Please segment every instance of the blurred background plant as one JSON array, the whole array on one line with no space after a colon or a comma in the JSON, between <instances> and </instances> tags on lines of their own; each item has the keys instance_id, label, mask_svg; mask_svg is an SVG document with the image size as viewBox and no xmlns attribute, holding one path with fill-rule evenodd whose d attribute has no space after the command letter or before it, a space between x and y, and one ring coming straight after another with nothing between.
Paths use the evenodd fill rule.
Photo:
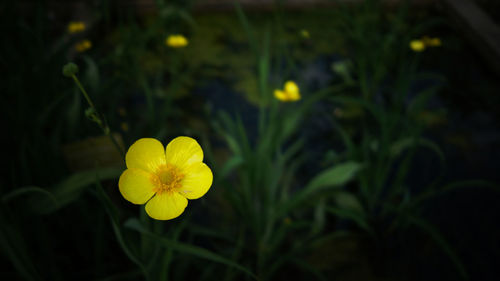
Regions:
<instances>
[{"instance_id":1,"label":"blurred background plant","mask_svg":"<svg viewBox=\"0 0 500 281\"><path fill-rule=\"evenodd\" d=\"M8 38L0 47L0 65L7 78L0 86L8 168L1 180L0 242L3 279L16 280L235 280L269 279L404 280L468 278L482 280L493 268L498 228L494 226L498 194L477 187L496 188L495 161L482 163L478 157L463 157L460 151L470 151L470 139L454 133L453 121L466 119L471 106L494 121L483 126L495 130L498 83L448 21L432 9L416 9L404 1L394 7L372 0L352 5L306 10L289 9L285 0L273 3L271 12L245 11L238 4L229 11L196 10L196 1L156 1L143 11L116 1L78 1L55 8L48 0L31 3L7 2L0 7L1 25ZM154 137L166 144L173 136L186 135L196 138L204 148L206 161L214 172L214 184L207 196L190 204L189 210L176 220L164 222L150 220L141 208L125 202L117 190L117 179L124 168L122 155L97 124L88 121L98 111L118 146L125 148L141 137ZM91 113L75 82L61 75L61 67L71 60L80 66L78 78L96 107ZM301 100L282 103L272 95L290 79L299 86ZM441 45L416 52L411 47L412 40L429 41L438 38ZM493 131L483 142L494 159L499 138ZM182 44L168 44L169 36L180 35L187 40ZM459 58L471 66L461 72L453 62ZM476 135L474 120L461 128ZM477 202L456 200L457 196L475 196ZM458 219L461 228L441 223ZM461 210L464 203L472 205L475 211ZM475 167L491 167L474 175ZM470 186L459 194L453 190ZM466 98L474 91L473 103Z\"/></svg>"},{"instance_id":2,"label":"blurred background plant","mask_svg":"<svg viewBox=\"0 0 500 281\"><path fill-rule=\"evenodd\" d=\"M417 233L421 233L434 243L451 261L459 277L468 279L467 270L453 247L434 225L428 221L429 214L425 212L430 200L458 188L469 187L498 189L496 185L488 181L476 180L447 182L443 180L446 166L445 154L435 142L424 136L433 121L424 117L432 110L437 111L429 105L435 101L438 93L448 81L441 74L433 72L422 72L419 67L420 54L428 47L441 47L441 39L424 36L432 27L443 23L442 19L436 18L411 25L408 17L409 7L405 1L391 12L387 12L380 1L367 0L355 7L343 7L338 9L341 26L340 30L348 51L345 58L332 64L332 69L351 88L343 94L328 98L335 111L325 117L334 127L332 139L340 139L344 147L339 154L332 150L329 161L336 163L349 160L362 164L363 168L357 175L356 184L332 194L328 199L324 212L350 223L342 228L348 231L349 235L335 235L317 245L319 257L327 251L334 251L347 240L358 246L349 254L360 255L360 259L366 261L369 271L390 278L406 275L408 279L418 274L402 265L413 259L421 244L412 239L422 239ZM361 260L353 260L346 263L359 265ZM417 40L422 46L415 46ZM362 278L369 278L361 273Z\"/></svg>"},{"instance_id":3,"label":"blurred background plant","mask_svg":"<svg viewBox=\"0 0 500 281\"><path fill-rule=\"evenodd\" d=\"M220 187L219 193L229 208L222 212L218 209L215 215L220 218L216 228L223 230L219 236L222 242L218 246L220 250L254 271L260 280L280 279L314 275L318 278L326 278L302 259L312 240L320 236L319 230L324 221L313 216L325 205L315 205L318 191L342 185L351 180L360 166L354 162L342 163L321 172L310 180L305 180L300 178L307 146L304 139L299 133L313 104L328 95L343 90L338 86L330 87L313 94L301 92L302 100L286 103L273 97L272 83L269 77L275 77L271 71L273 64L282 61L290 62L293 58L272 57L272 35L269 28L260 33L255 30L238 4L236 8L249 41L249 48L253 51L255 59L254 70L257 78L259 103L256 123L256 127L246 127L239 113L235 116L225 111L220 111L218 121L214 124L217 134L222 136L230 150L229 156L215 169L221 172L216 176L215 185ZM221 273L225 280L242 280L233 270L226 270ZM277 81L284 81L285 77L281 72ZM282 83L276 83L275 88L281 88ZM283 74L287 75L286 66Z\"/></svg>"}]
</instances>

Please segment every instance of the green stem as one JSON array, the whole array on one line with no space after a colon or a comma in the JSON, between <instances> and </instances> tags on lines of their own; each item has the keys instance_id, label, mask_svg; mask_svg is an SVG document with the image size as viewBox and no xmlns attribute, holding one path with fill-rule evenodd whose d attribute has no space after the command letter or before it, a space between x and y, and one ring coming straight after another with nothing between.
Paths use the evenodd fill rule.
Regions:
<instances>
[{"instance_id":1,"label":"green stem","mask_svg":"<svg viewBox=\"0 0 500 281\"><path fill-rule=\"evenodd\" d=\"M74 73L72 76L71 76L80 90L84 96L89 105L95 112L97 120L95 120L96 122L102 130L105 135L108 136L113 144L117 149L121 155L124 160L125 158L125 152L123 148L118 144L118 142L115 137L111 134L110 129L105 119L100 116L102 116L98 111L87 92L86 91Z\"/></svg>"},{"instance_id":2,"label":"green stem","mask_svg":"<svg viewBox=\"0 0 500 281\"><path fill-rule=\"evenodd\" d=\"M88 94L82 85L79 80L76 76L77 75L73 74L72 77L75 82L81 91L88 103L90 107L96 109L96 108L93 103ZM97 113L97 110L96 111Z\"/></svg>"}]
</instances>

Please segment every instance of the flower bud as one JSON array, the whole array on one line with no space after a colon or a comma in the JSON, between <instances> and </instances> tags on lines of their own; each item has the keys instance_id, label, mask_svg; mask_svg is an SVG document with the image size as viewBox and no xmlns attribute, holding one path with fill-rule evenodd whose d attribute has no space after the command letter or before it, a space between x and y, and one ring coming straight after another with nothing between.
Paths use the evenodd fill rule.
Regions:
<instances>
[{"instance_id":1,"label":"flower bud","mask_svg":"<svg viewBox=\"0 0 500 281\"><path fill-rule=\"evenodd\" d=\"M71 77L77 73L78 73L78 66L75 64L71 62L64 66L62 71L63 75L67 77Z\"/></svg>"}]
</instances>

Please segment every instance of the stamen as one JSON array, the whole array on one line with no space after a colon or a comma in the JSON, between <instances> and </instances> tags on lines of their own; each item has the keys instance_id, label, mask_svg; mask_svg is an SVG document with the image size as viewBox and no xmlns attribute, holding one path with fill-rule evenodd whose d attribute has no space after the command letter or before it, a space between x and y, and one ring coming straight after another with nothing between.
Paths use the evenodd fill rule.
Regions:
<instances>
[{"instance_id":1,"label":"stamen","mask_svg":"<svg viewBox=\"0 0 500 281\"><path fill-rule=\"evenodd\" d=\"M181 183L184 176L177 167L171 164L167 164L159 167L155 173L153 174L151 179L155 187L153 190L155 192L159 195L165 192L173 192L177 191L182 187Z\"/></svg>"}]
</instances>

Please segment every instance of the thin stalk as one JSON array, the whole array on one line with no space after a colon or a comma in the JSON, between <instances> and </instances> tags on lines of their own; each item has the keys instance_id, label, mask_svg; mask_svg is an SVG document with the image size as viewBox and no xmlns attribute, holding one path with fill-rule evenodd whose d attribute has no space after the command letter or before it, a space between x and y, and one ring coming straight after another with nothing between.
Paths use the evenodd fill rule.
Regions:
<instances>
[{"instance_id":1,"label":"thin stalk","mask_svg":"<svg viewBox=\"0 0 500 281\"><path fill-rule=\"evenodd\" d=\"M111 132L106 120L98 111L96 107L85 89L78 79L75 74L70 75L82 93L90 107L90 108L96 113L91 116L95 119L93 119L99 126L102 130L105 135L110 139L113 144L117 149L121 155L124 160L125 158L125 152L123 148L118 144L118 142Z\"/></svg>"},{"instance_id":2,"label":"thin stalk","mask_svg":"<svg viewBox=\"0 0 500 281\"><path fill-rule=\"evenodd\" d=\"M73 74L72 77L75 82L82 93L87 101L90 107L94 108L95 110L95 106L90 98L88 94L82 85L79 80L76 76L77 75Z\"/></svg>"}]
</instances>

